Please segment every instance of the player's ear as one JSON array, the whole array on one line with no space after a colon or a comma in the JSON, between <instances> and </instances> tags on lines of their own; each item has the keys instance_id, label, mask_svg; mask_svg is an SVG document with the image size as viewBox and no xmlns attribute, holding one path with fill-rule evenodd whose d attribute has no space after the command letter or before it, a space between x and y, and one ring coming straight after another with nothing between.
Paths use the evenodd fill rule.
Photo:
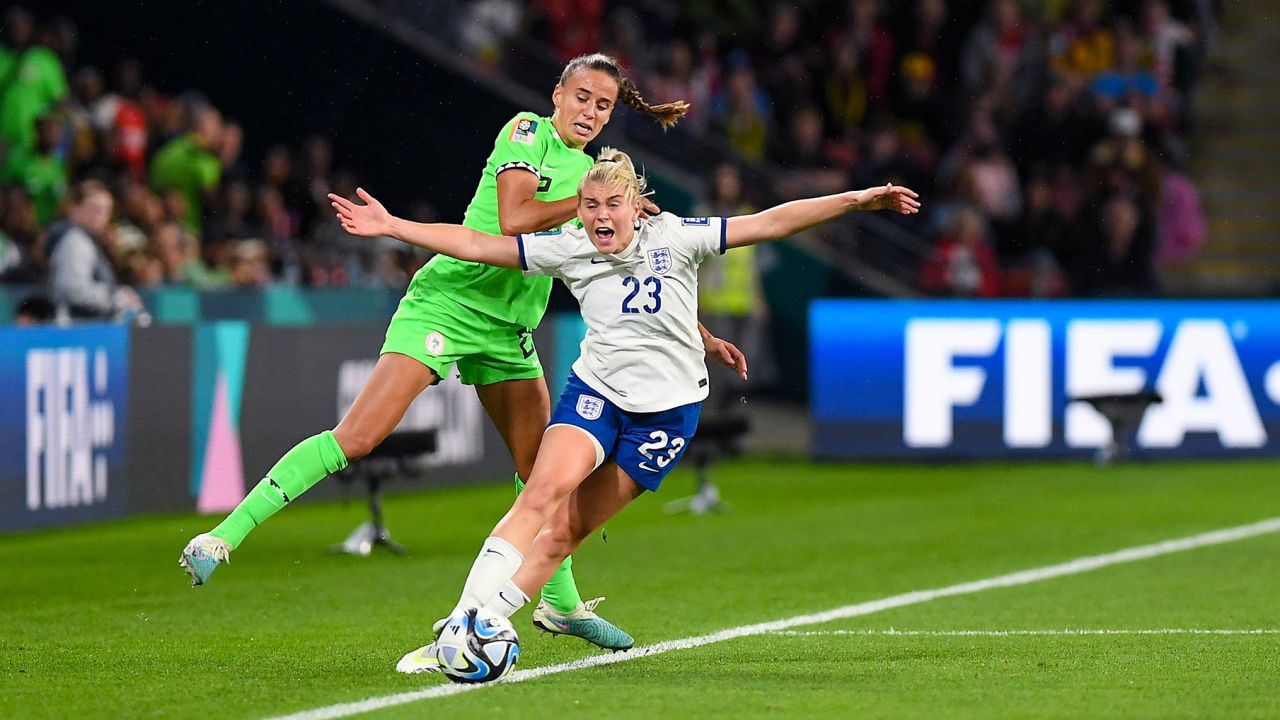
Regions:
<instances>
[{"instance_id":1,"label":"player's ear","mask_svg":"<svg viewBox=\"0 0 1280 720\"><path fill-rule=\"evenodd\" d=\"M551 96L552 102L555 109L559 110L562 93L562 87L558 82L553 88Z\"/></svg>"}]
</instances>

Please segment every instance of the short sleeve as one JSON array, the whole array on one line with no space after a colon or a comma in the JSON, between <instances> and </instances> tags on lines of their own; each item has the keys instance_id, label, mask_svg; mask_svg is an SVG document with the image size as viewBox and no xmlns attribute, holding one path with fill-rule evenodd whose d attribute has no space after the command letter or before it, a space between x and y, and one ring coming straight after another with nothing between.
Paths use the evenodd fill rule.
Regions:
<instances>
[{"instance_id":1,"label":"short sleeve","mask_svg":"<svg viewBox=\"0 0 1280 720\"><path fill-rule=\"evenodd\" d=\"M547 121L522 112L506 124L497 138L492 156L495 177L508 170L521 169L532 173L540 178L540 168L544 153L541 130L540 126Z\"/></svg>"},{"instance_id":2,"label":"short sleeve","mask_svg":"<svg viewBox=\"0 0 1280 720\"><path fill-rule=\"evenodd\" d=\"M723 254L726 249L726 217L684 217L670 216L668 220L669 231L680 239L681 243L693 259L700 262L712 255Z\"/></svg>"},{"instance_id":3,"label":"short sleeve","mask_svg":"<svg viewBox=\"0 0 1280 720\"><path fill-rule=\"evenodd\" d=\"M568 234L558 231L516 235L521 269L528 275L544 275L560 277L560 269L573 254L573 240Z\"/></svg>"}]
</instances>

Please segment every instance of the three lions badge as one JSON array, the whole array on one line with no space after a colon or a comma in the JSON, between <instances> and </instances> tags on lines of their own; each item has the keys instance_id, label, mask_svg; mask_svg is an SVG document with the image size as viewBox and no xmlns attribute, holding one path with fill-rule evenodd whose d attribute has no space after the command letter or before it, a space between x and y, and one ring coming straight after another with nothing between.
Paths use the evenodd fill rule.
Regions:
<instances>
[{"instance_id":1,"label":"three lions badge","mask_svg":"<svg viewBox=\"0 0 1280 720\"><path fill-rule=\"evenodd\" d=\"M653 273L660 275L664 275L669 272L672 266L672 262L670 250L664 247L648 251L648 263Z\"/></svg>"},{"instance_id":2,"label":"three lions badge","mask_svg":"<svg viewBox=\"0 0 1280 720\"><path fill-rule=\"evenodd\" d=\"M600 398L584 394L581 394L578 399L576 407L577 413L583 418L587 420L594 420L599 419L604 408L604 401Z\"/></svg>"}]
</instances>

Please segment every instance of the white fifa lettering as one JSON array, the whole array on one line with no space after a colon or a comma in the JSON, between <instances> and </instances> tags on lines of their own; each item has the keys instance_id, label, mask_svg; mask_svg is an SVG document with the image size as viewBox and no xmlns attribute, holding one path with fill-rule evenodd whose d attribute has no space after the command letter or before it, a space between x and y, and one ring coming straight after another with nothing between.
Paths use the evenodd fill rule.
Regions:
<instances>
[{"instance_id":1,"label":"white fifa lettering","mask_svg":"<svg viewBox=\"0 0 1280 720\"><path fill-rule=\"evenodd\" d=\"M1048 446L1052 441L1053 430L1052 405L1052 361L1051 328L1047 321L1040 319L1022 319L1009 322L1005 336L1004 438L1008 447L1031 448Z\"/></svg>"},{"instance_id":2,"label":"white fifa lettering","mask_svg":"<svg viewBox=\"0 0 1280 720\"><path fill-rule=\"evenodd\" d=\"M1152 448L1172 448L1181 445L1187 432L1215 432L1225 448L1257 448L1266 444L1267 436L1242 367L1226 326L1218 320L1187 320L1179 325L1172 340L1156 385L1157 391L1163 396L1163 403L1148 410L1138 432L1139 445ZM1197 395L1202 379L1205 392L1203 396Z\"/></svg>"},{"instance_id":3,"label":"white fifa lettering","mask_svg":"<svg viewBox=\"0 0 1280 720\"><path fill-rule=\"evenodd\" d=\"M947 447L953 439L953 407L974 404L981 395L986 379L986 371L977 367L956 367L952 361L958 356L987 357L995 351L1000 339L1001 330L1000 323L993 319L973 320L911 320L906 327L906 382L904 404L904 441L910 447Z\"/></svg>"},{"instance_id":4,"label":"white fifa lettering","mask_svg":"<svg viewBox=\"0 0 1280 720\"><path fill-rule=\"evenodd\" d=\"M1162 331L1160 323L1155 320L1073 320L1067 325L1066 368L1066 397L1071 398L1093 395L1131 393L1143 390L1147 381L1145 372L1139 368L1116 368L1114 362L1117 357L1149 357L1156 351ZM1069 447L1099 447L1109 442L1111 437L1110 425L1102 415L1085 402L1071 402L1067 405L1065 419L1065 440Z\"/></svg>"}]
</instances>

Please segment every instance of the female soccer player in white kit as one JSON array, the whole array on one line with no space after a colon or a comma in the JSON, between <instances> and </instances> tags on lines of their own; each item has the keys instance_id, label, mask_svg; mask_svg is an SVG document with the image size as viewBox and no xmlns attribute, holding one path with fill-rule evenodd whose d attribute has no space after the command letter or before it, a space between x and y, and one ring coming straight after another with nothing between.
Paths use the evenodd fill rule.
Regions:
<instances>
[{"instance_id":1,"label":"female soccer player in white kit","mask_svg":"<svg viewBox=\"0 0 1280 720\"><path fill-rule=\"evenodd\" d=\"M704 259L732 248L783 238L855 210L894 210L907 215L919 211L916 192L892 185L789 202L754 214L725 218L682 218L666 213L641 221L639 208L645 185L626 154L606 147L579 184L578 213L584 227L509 237L493 236L458 225L412 223L390 215L374 197L358 189L363 206L329 195L343 227L352 234L370 237L387 235L447 256L561 278L577 299L588 330L566 386L553 413L526 488L484 542L451 617L469 608L487 607L508 617L524 605L558 566L591 533L647 489L655 492L694 434L708 383L702 343L696 331L697 268ZM400 670L412 672L412 656L430 652L429 645L402 659ZM551 522L562 503L568 503L567 521Z\"/></svg>"}]
</instances>

